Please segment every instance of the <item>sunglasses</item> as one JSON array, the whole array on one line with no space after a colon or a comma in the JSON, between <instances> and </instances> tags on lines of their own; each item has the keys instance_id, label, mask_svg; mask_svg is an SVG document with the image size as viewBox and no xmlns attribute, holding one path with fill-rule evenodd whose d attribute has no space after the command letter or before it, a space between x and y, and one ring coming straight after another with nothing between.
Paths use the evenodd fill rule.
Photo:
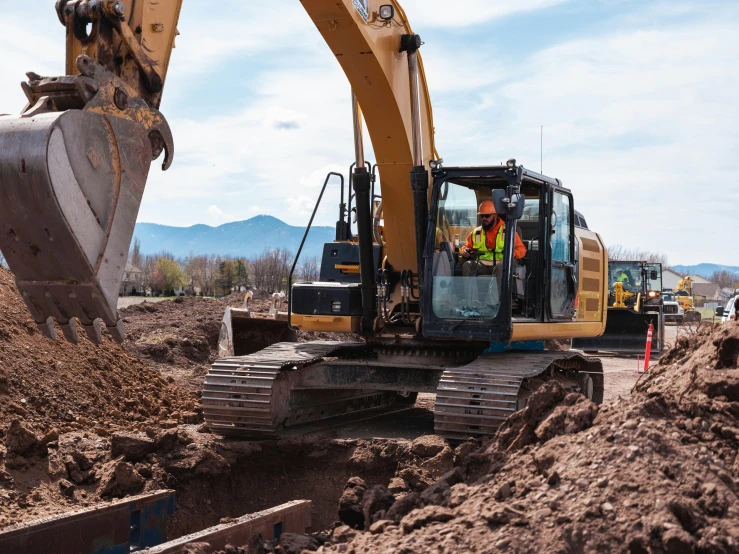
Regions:
<instances>
[{"instance_id":1,"label":"sunglasses","mask_svg":"<svg viewBox=\"0 0 739 554\"><path fill-rule=\"evenodd\" d=\"M489 218L494 216L496 214L481 214L479 215L483 218Z\"/></svg>"}]
</instances>

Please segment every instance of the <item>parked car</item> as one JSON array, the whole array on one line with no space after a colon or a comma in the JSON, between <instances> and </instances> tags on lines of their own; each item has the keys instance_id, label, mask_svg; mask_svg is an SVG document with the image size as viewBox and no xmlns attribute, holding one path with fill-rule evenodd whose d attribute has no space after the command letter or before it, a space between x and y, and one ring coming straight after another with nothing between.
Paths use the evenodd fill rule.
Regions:
<instances>
[{"instance_id":1,"label":"parked car","mask_svg":"<svg viewBox=\"0 0 739 554\"><path fill-rule=\"evenodd\" d=\"M720 307L716 309L716 316L721 318L721 323L725 323L731 321L733 316L735 318L737 312L737 308L739 308L739 294L732 298L728 300L728 301L725 307Z\"/></svg>"}]
</instances>

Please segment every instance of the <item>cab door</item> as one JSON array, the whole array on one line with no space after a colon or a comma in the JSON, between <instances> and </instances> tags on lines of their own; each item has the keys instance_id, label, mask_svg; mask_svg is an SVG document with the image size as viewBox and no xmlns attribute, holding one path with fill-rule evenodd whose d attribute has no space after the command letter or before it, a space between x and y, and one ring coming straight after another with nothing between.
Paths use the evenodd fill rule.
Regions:
<instances>
[{"instance_id":1,"label":"cab door","mask_svg":"<svg viewBox=\"0 0 739 554\"><path fill-rule=\"evenodd\" d=\"M550 320L571 320L575 315L575 299L577 288L577 277L575 261L574 208L571 194L554 188L550 193L548 226L550 231L549 248L549 281L546 302L548 306L548 314Z\"/></svg>"}]
</instances>

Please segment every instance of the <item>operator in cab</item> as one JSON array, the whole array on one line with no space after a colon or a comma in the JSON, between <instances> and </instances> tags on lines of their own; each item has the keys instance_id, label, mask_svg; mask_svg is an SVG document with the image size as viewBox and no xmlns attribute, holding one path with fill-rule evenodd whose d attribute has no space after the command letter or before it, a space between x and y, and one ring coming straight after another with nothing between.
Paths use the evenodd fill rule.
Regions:
<instances>
[{"instance_id":1,"label":"operator in cab","mask_svg":"<svg viewBox=\"0 0 739 554\"><path fill-rule=\"evenodd\" d=\"M633 284L629 275L626 270L622 269L617 279L617 282L621 282L624 287L628 286L629 287L633 287Z\"/></svg>"},{"instance_id":2,"label":"operator in cab","mask_svg":"<svg viewBox=\"0 0 739 554\"><path fill-rule=\"evenodd\" d=\"M500 263L503 259L505 243L504 241L505 223L497 214L492 200L484 200L479 204L478 215L481 219L481 225L471 232L461 253L464 258L477 258L464 261L462 268L462 274L466 277L477 275L493 275L500 279L503 265ZM521 260L526 256L527 250L518 233L515 234L514 259Z\"/></svg>"}]
</instances>

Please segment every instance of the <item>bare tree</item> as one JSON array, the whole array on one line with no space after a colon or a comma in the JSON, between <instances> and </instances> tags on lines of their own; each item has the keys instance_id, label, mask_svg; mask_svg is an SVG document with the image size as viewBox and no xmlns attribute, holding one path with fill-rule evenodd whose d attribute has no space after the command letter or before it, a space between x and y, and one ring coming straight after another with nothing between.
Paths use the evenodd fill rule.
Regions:
<instances>
[{"instance_id":1,"label":"bare tree","mask_svg":"<svg viewBox=\"0 0 739 554\"><path fill-rule=\"evenodd\" d=\"M320 274L320 259L314 256L306 259L299 267L298 276L301 281L318 281Z\"/></svg>"},{"instance_id":2,"label":"bare tree","mask_svg":"<svg viewBox=\"0 0 739 554\"><path fill-rule=\"evenodd\" d=\"M294 255L285 249L267 250L251 261L251 269L252 283L256 288L272 292L283 291L289 286L287 282Z\"/></svg>"},{"instance_id":3,"label":"bare tree","mask_svg":"<svg viewBox=\"0 0 739 554\"><path fill-rule=\"evenodd\" d=\"M148 288L152 288L153 277L155 268L156 266L157 256L153 255L143 255L141 259L141 264L138 268L142 270L142 284L145 291L147 287Z\"/></svg>"},{"instance_id":4,"label":"bare tree","mask_svg":"<svg viewBox=\"0 0 739 554\"><path fill-rule=\"evenodd\" d=\"M130 255L130 263L134 266L140 269L142 261L141 252L141 244L140 240L137 236L134 240Z\"/></svg>"},{"instance_id":5,"label":"bare tree","mask_svg":"<svg viewBox=\"0 0 739 554\"><path fill-rule=\"evenodd\" d=\"M707 279L711 282L718 284L722 288L734 288L739 280L739 273L733 272L724 269L714 271L712 275Z\"/></svg>"},{"instance_id":6,"label":"bare tree","mask_svg":"<svg viewBox=\"0 0 739 554\"><path fill-rule=\"evenodd\" d=\"M661 263L664 269L669 267L668 258L665 253L648 251L637 248L628 248L618 244L607 247L609 260L618 261L643 261L651 263Z\"/></svg>"},{"instance_id":7,"label":"bare tree","mask_svg":"<svg viewBox=\"0 0 739 554\"><path fill-rule=\"evenodd\" d=\"M191 283L200 289L203 295L214 295L216 291L216 283L220 266L223 260L220 256L210 255L193 256L192 253L187 259L184 265L187 274Z\"/></svg>"}]
</instances>

